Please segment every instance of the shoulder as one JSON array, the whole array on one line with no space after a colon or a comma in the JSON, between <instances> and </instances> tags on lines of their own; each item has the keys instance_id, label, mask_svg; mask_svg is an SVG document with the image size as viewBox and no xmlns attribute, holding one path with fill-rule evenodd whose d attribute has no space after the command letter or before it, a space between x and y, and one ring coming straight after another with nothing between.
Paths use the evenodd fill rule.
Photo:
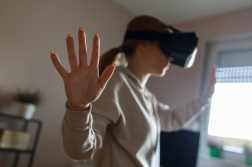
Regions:
<instances>
[{"instance_id":1,"label":"shoulder","mask_svg":"<svg viewBox=\"0 0 252 167\"><path fill-rule=\"evenodd\" d=\"M107 104L115 102L115 98L119 92L123 89L125 89L125 84L124 79L120 70L116 69L113 75L109 81L108 82L102 93L98 99L94 104L100 104L107 103Z\"/></svg>"},{"instance_id":2,"label":"shoulder","mask_svg":"<svg viewBox=\"0 0 252 167\"><path fill-rule=\"evenodd\" d=\"M92 107L92 111L94 118L98 119L105 119L115 123L118 119L120 117L120 113L117 108L114 94L116 87L120 87L120 86L122 82L118 76L117 71L115 71L113 75L107 84L99 98L93 103Z\"/></svg>"},{"instance_id":3,"label":"shoulder","mask_svg":"<svg viewBox=\"0 0 252 167\"><path fill-rule=\"evenodd\" d=\"M121 88L123 84L123 81L120 75L121 75L119 70L117 69L116 69L113 75L109 81L108 82L100 98L98 99L112 99L114 97L114 93L115 93L117 89Z\"/></svg>"}]
</instances>

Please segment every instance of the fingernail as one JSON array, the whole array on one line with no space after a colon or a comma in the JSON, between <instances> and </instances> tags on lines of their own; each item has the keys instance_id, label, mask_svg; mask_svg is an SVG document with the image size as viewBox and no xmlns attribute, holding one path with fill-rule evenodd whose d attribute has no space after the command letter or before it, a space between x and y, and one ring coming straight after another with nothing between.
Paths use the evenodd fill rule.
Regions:
<instances>
[{"instance_id":1,"label":"fingernail","mask_svg":"<svg viewBox=\"0 0 252 167\"><path fill-rule=\"evenodd\" d=\"M95 37L98 38L99 38L99 33L97 33L99 32L95 33Z\"/></svg>"},{"instance_id":2,"label":"fingernail","mask_svg":"<svg viewBox=\"0 0 252 167\"><path fill-rule=\"evenodd\" d=\"M69 33L68 32L67 37L72 37L72 35L73 34Z\"/></svg>"},{"instance_id":3,"label":"fingernail","mask_svg":"<svg viewBox=\"0 0 252 167\"><path fill-rule=\"evenodd\" d=\"M116 66L116 67L120 65L119 61L118 60L114 60L112 64L114 65L112 66Z\"/></svg>"},{"instance_id":4,"label":"fingernail","mask_svg":"<svg viewBox=\"0 0 252 167\"><path fill-rule=\"evenodd\" d=\"M84 31L83 27L80 26L79 29L80 31Z\"/></svg>"},{"instance_id":5,"label":"fingernail","mask_svg":"<svg viewBox=\"0 0 252 167\"><path fill-rule=\"evenodd\" d=\"M51 54L53 53L53 49L51 47L49 50L50 55Z\"/></svg>"},{"instance_id":6,"label":"fingernail","mask_svg":"<svg viewBox=\"0 0 252 167\"><path fill-rule=\"evenodd\" d=\"M117 65L113 63L112 65L114 69L115 67L116 69Z\"/></svg>"}]
</instances>

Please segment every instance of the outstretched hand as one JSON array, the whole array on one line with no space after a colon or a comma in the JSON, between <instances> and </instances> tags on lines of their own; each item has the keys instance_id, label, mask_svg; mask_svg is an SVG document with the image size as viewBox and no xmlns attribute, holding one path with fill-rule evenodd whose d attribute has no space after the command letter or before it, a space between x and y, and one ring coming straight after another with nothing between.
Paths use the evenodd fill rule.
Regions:
<instances>
[{"instance_id":1,"label":"outstretched hand","mask_svg":"<svg viewBox=\"0 0 252 167\"><path fill-rule=\"evenodd\" d=\"M67 36L66 41L68 56L70 67L70 72L66 71L61 63L59 58L57 54L53 52L50 53L51 60L55 68L62 78L64 82L65 91L67 98L67 102L70 107L75 108L80 108L80 106L84 106L88 107L89 104L97 100L102 93L107 83L110 79L115 69L115 65L112 64L107 67L99 77L99 69L100 47L100 38L98 34L95 35L93 41L93 45L91 57L91 61L89 65L87 63L87 52L86 35L83 29L81 27L78 32L79 51L78 58L76 55L74 45L74 38L70 35Z\"/></svg>"}]
</instances>

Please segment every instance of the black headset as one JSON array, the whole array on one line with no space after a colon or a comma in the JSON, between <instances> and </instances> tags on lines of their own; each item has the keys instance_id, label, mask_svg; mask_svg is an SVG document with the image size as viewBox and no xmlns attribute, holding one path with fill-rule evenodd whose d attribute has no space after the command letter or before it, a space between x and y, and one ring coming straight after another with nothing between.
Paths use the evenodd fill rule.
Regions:
<instances>
[{"instance_id":1,"label":"black headset","mask_svg":"<svg viewBox=\"0 0 252 167\"><path fill-rule=\"evenodd\" d=\"M160 44L160 48L166 57L168 58L172 57L173 59L172 64L174 64L184 68L190 68L194 63L196 56L197 52L198 38L195 32L182 32L179 30L171 26L167 26L168 30L163 32L147 31L128 31L126 32L124 40L131 39L141 40L152 41L158 41Z\"/></svg>"}]
</instances>

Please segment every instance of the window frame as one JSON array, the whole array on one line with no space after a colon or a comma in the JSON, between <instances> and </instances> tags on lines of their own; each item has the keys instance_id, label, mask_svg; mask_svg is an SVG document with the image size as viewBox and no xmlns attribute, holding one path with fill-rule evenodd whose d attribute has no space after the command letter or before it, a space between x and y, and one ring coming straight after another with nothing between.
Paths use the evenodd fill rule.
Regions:
<instances>
[{"instance_id":1,"label":"window frame","mask_svg":"<svg viewBox=\"0 0 252 167\"><path fill-rule=\"evenodd\" d=\"M211 71L211 69L213 65L217 65L218 53L228 51L246 49L251 49L252 51L252 33L243 33L245 34L232 35L234 36L227 37L223 37L212 39L209 40L205 42L205 55L203 65L203 70L201 78L201 81L200 94L204 94L209 86L209 82ZM208 138L208 125L210 113L210 104L208 110L205 115L204 113L201 117L200 120L200 126L199 126L201 134L200 147L199 157L209 157L207 144ZM228 151L223 151L227 154L230 155L229 157L235 164L240 163L241 165L244 164L244 161L241 155L241 154Z\"/></svg>"}]
</instances>

